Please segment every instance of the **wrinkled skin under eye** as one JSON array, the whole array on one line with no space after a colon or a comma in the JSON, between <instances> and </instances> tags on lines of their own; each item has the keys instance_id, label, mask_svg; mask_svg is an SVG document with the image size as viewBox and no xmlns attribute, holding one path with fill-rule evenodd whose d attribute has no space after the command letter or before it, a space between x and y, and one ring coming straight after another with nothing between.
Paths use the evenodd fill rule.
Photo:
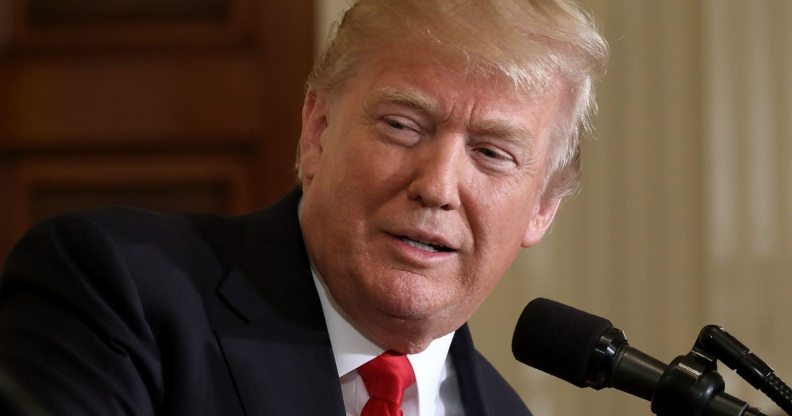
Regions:
<instances>
[{"instance_id":1,"label":"wrinkled skin under eye","mask_svg":"<svg viewBox=\"0 0 792 416\"><path fill-rule=\"evenodd\" d=\"M419 126L403 117L392 116L382 118L377 122L379 130L390 138L404 145L415 145L419 139L421 135Z\"/></svg>"},{"instance_id":2,"label":"wrinkled skin under eye","mask_svg":"<svg viewBox=\"0 0 792 416\"><path fill-rule=\"evenodd\" d=\"M474 158L485 168L504 173L512 169L516 168L518 164L514 157L507 151L491 146L479 145L475 145L470 148Z\"/></svg>"}]
</instances>

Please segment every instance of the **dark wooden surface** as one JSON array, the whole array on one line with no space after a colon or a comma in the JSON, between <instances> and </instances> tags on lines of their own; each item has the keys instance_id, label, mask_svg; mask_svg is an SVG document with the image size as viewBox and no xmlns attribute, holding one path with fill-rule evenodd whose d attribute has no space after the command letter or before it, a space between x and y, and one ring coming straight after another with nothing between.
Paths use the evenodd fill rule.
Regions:
<instances>
[{"instance_id":1,"label":"dark wooden surface","mask_svg":"<svg viewBox=\"0 0 792 416\"><path fill-rule=\"evenodd\" d=\"M0 259L4 259L13 242L35 221L66 211L102 205L132 205L164 211L206 211L230 214L251 211L277 198L294 186L293 162L299 131L303 84L313 58L313 2L309 0L184 0L133 5L127 0L107 1L98 9L94 2L76 1L71 11L51 0L11 0L0 5L0 244Z\"/></svg>"}]
</instances>

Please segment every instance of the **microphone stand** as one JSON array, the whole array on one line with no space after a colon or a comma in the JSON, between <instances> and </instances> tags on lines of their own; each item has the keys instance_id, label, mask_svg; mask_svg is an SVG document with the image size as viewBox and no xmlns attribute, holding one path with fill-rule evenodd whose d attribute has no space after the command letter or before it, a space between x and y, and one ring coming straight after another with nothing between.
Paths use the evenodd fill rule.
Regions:
<instances>
[{"instance_id":1,"label":"microphone stand","mask_svg":"<svg viewBox=\"0 0 792 416\"><path fill-rule=\"evenodd\" d=\"M694 346L695 350L704 351L716 358L733 370L755 388L763 392L788 414L792 416L792 389L775 374L773 369L754 354L744 345L718 325L708 325L702 329Z\"/></svg>"},{"instance_id":2,"label":"microphone stand","mask_svg":"<svg viewBox=\"0 0 792 416\"><path fill-rule=\"evenodd\" d=\"M651 401L651 411L659 416L767 416L758 409L750 406L746 403L724 392L725 384L721 375L717 373L715 357L694 347L689 354L677 357L668 367L661 377Z\"/></svg>"},{"instance_id":3,"label":"microphone stand","mask_svg":"<svg viewBox=\"0 0 792 416\"><path fill-rule=\"evenodd\" d=\"M724 393L725 385L721 376L716 372L717 360L721 360L727 367L734 370L750 384L764 393L788 414L792 416L792 389L781 380L768 365L722 328L715 325L707 325L701 331L690 353L684 356L679 356L666 368L657 384L657 389L652 399L652 411L659 416L689 415L695 416L765 416L757 409L749 406L744 402Z\"/></svg>"}]
</instances>

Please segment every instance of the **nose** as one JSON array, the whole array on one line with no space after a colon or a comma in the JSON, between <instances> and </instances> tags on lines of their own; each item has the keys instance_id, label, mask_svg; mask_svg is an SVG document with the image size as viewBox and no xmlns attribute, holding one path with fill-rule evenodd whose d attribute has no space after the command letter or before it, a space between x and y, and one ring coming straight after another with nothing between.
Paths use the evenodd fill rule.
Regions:
<instances>
[{"instance_id":1,"label":"nose","mask_svg":"<svg viewBox=\"0 0 792 416\"><path fill-rule=\"evenodd\" d=\"M416 150L417 154L414 160L413 176L407 191L409 199L421 202L425 207L453 210L460 207L460 186L464 172L465 147L452 138L443 139L438 137L433 140L425 142Z\"/></svg>"}]
</instances>

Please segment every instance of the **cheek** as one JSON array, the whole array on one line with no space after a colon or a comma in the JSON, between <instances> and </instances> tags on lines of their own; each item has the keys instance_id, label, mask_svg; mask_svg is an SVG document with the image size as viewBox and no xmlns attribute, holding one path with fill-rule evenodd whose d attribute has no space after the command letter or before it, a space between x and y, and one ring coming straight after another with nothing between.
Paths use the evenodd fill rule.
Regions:
<instances>
[{"instance_id":1,"label":"cheek","mask_svg":"<svg viewBox=\"0 0 792 416\"><path fill-rule=\"evenodd\" d=\"M354 177L349 178L355 182L366 183L373 187L366 192L384 187L389 188L402 186L409 177L411 171L412 161L410 153L410 149L387 144L370 135L363 135L350 143L343 162L345 166L349 166Z\"/></svg>"},{"instance_id":2,"label":"cheek","mask_svg":"<svg viewBox=\"0 0 792 416\"><path fill-rule=\"evenodd\" d=\"M468 210L468 217L475 241L479 266L491 266L498 276L506 270L519 252L525 234L530 224L534 207L533 199L533 192L522 192L494 191L485 195L479 194Z\"/></svg>"},{"instance_id":3,"label":"cheek","mask_svg":"<svg viewBox=\"0 0 792 416\"><path fill-rule=\"evenodd\" d=\"M538 184L528 175L518 178L490 178L477 181L477 186L471 188L472 192L466 197L470 203L466 204L471 224L488 239L492 238L499 241L512 240L517 236L522 236L522 231L526 229L531 219L538 197Z\"/></svg>"},{"instance_id":4,"label":"cheek","mask_svg":"<svg viewBox=\"0 0 792 416\"><path fill-rule=\"evenodd\" d=\"M383 145L372 138L358 133L348 135L341 140L334 142L334 146L325 148L322 170L314 179L317 186L334 207L345 212L345 217L349 219L371 215L404 189L409 177L408 161L403 150L394 149Z\"/></svg>"}]
</instances>

